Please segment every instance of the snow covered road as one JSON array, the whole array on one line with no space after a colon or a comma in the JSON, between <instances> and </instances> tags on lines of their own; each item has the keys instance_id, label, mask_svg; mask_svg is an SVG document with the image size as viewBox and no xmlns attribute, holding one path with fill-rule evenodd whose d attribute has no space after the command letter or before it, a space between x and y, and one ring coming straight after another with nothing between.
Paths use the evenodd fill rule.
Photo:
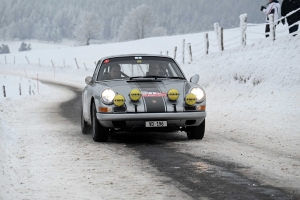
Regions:
<instances>
[{"instance_id":1,"label":"snow covered road","mask_svg":"<svg viewBox=\"0 0 300 200\"><path fill-rule=\"evenodd\" d=\"M10 110L5 111L1 108L7 130L0 134L1 144L0 155L2 172L0 176L0 185L1 189L0 198L7 199L118 199L207 199L225 198L294 199L299 197L299 156L297 152L287 153L286 148L279 148L275 145L261 146L253 142L253 136L237 133L237 138L222 132L212 132L208 130L203 141L193 141L187 140L186 135L180 132L167 134L156 133L114 134L108 143L94 143L90 135L82 135L80 129L80 89L68 86L51 85L51 95L37 98L33 97L29 98L27 102L15 101L7 102L14 105L6 105ZM214 123L208 119L208 127ZM279 146L284 145L277 140Z\"/></svg>"},{"instance_id":2,"label":"snow covered road","mask_svg":"<svg viewBox=\"0 0 300 200\"><path fill-rule=\"evenodd\" d=\"M25 108L20 101L18 110L4 111L4 123L10 126L9 131L1 132L0 137L1 146L0 153L0 167L1 171L0 178L0 199L97 199L146 199L153 198L157 199L180 198L189 199L189 196L183 193L173 185L169 185L163 184L166 178L152 175L157 173L155 168L150 168L146 161L142 161L138 159L135 152L122 144L102 144L94 143L90 135L82 135L80 131L80 123L74 125L70 120L60 116L60 103L69 99L75 97L75 93L67 89L54 87L52 96L36 99L30 99L36 102L32 104L24 102ZM78 109L74 109L74 115L78 115ZM13 100L12 104L17 103Z\"/></svg>"}]
</instances>

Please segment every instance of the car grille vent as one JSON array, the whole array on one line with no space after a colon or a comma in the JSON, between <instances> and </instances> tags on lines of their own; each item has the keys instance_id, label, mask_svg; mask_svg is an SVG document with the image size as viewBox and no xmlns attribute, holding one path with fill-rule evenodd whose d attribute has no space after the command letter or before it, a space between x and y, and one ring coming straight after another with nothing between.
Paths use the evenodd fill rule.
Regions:
<instances>
[{"instance_id":1,"label":"car grille vent","mask_svg":"<svg viewBox=\"0 0 300 200\"><path fill-rule=\"evenodd\" d=\"M185 110L188 111L195 111L196 110L196 106L185 106Z\"/></svg>"},{"instance_id":2,"label":"car grille vent","mask_svg":"<svg viewBox=\"0 0 300 200\"><path fill-rule=\"evenodd\" d=\"M126 112L126 108L124 107L114 107L113 110L115 112Z\"/></svg>"}]
</instances>

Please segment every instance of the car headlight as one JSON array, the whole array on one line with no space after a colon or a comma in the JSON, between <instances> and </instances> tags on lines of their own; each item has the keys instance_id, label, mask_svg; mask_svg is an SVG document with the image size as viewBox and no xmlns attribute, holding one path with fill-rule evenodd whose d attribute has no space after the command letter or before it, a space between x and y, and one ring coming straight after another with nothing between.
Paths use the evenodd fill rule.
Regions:
<instances>
[{"instance_id":1,"label":"car headlight","mask_svg":"<svg viewBox=\"0 0 300 200\"><path fill-rule=\"evenodd\" d=\"M198 88L193 88L191 91L191 93L195 95L197 99L196 102L198 103L202 101L203 101L205 94L204 96L204 91L202 89Z\"/></svg>"},{"instance_id":2,"label":"car headlight","mask_svg":"<svg viewBox=\"0 0 300 200\"><path fill-rule=\"evenodd\" d=\"M115 96L116 96L116 93L111 89L105 89L104 91L103 89L101 96L103 103L108 104L112 104Z\"/></svg>"}]
</instances>

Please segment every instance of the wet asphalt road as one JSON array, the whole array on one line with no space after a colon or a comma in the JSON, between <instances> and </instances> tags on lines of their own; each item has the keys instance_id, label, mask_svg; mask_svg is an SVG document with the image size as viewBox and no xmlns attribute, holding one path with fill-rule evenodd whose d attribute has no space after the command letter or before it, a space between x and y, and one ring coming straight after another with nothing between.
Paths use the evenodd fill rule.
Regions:
<instances>
[{"instance_id":1,"label":"wet asphalt road","mask_svg":"<svg viewBox=\"0 0 300 200\"><path fill-rule=\"evenodd\" d=\"M124 134L112 134L108 142L115 146L122 145L132 149L138 153L141 160L146 160L164 176L168 177L166 184L170 184L174 185L183 192L196 199L205 197L209 199L299 199L299 197L294 196L283 189L270 186L263 185L257 181L243 175L239 171L242 167L237 164L228 162L228 163L206 158L196 157L190 154L177 152L177 148L168 146L168 143L175 141L184 141L188 139L178 134L144 133L128 133ZM73 123L80 129L81 91L75 88L67 87L76 93L76 97L60 105L61 115Z\"/></svg>"}]
</instances>

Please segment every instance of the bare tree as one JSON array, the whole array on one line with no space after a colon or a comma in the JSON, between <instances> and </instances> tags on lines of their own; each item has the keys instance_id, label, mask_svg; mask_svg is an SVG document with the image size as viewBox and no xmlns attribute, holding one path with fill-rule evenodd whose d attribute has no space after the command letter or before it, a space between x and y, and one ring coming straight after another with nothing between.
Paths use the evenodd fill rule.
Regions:
<instances>
[{"instance_id":1,"label":"bare tree","mask_svg":"<svg viewBox=\"0 0 300 200\"><path fill-rule=\"evenodd\" d=\"M81 42L85 42L86 45L89 45L91 39L99 37L102 33L102 24L99 19L97 15L93 13L83 12L81 12L78 23L75 27L73 34L77 40Z\"/></svg>"},{"instance_id":2,"label":"bare tree","mask_svg":"<svg viewBox=\"0 0 300 200\"><path fill-rule=\"evenodd\" d=\"M167 36L167 30L163 27L155 27L152 31L152 32L151 36L155 36L153 37L160 36Z\"/></svg>"},{"instance_id":3,"label":"bare tree","mask_svg":"<svg viewBox=\"0 0 300 200\"><path fill-rule=\"evenodd\" d=\"M125 18L119 30L119 32L118 36L120 41L133 40L137 39L141 39L151 35L151 31L154 26L154 18L151 10L149 6L148 6L144 4L137 7L128 14Z\"/></svg>"}]
</instances>

